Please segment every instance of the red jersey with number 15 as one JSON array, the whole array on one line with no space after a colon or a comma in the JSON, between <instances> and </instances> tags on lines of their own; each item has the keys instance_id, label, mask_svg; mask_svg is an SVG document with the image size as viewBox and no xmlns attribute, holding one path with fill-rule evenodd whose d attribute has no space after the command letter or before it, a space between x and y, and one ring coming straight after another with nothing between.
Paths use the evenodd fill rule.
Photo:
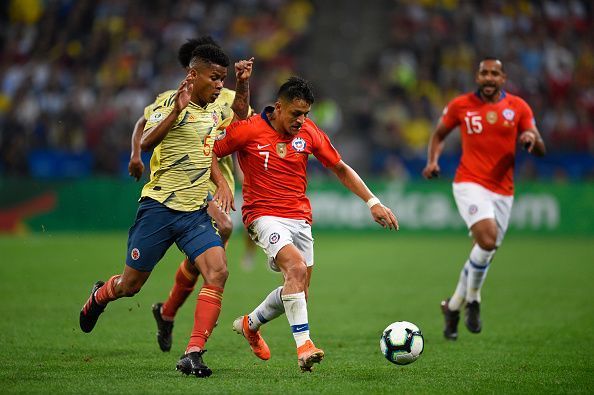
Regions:
<instances>
[{"instance_id":1,"label":"red jersey with number 15","mask_svg":"<svg viewBox=\"0 0 594 395\"><path fill-rule=\"evenodd\" d=\"M478 93L468 93L457 97L446 106L441 121L449 130L459 125L461 134L462 148L462 156L453 182L474 182L494 192L504 195L513 195L514 191L513 177L517 137L521 132L535 129L535 123L532 111L527 103L519 97L502 91L500 100L495 103L483 102Z\"/></svg>"},{"instance_id":2,"label":"red jersey with number 15","mask_svg":"<svg viewBox=\"0 0 594 395\"><path fill-rule=\"evenodd\" d=\"M318 128L313 121L307 119L296 136L282 135L271 126L267 116L272 108L267 108L259 115L255 115L246 120L233 123L226 129L226 133L215 142L214 151L218 157L223 157L237 151L239 164L244 174L244 180L242 189L244 202L242 208L243 221L246 227L259 217L267 215L293 219L302 219L312 223L312 214L311 205L306 195L307 181L306 167L309 155L313 154L325 167L331 167L337 164L342 158L332 145L327 135Z\"/></svg>"}]
</instances>

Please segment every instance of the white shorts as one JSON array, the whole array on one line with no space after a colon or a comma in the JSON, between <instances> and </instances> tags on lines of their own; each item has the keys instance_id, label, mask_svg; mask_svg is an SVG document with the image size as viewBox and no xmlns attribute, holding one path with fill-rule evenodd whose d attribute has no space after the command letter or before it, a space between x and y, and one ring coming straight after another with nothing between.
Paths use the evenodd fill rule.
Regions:
<instances>
[{"instance_id":1,"label":"white shorts","mask_svg":"<svg viewBox=\"0 0 594 395\"><path fill-rule=\"evenodd\" d=\"M453 194L459 212L469 229L476 223L481 220L488 218L494 218L498 228L497 245L500 245L508 227L514 196L501 195L491 191L478 184L470 182L453 183Z\"/></svg>"},{"instance_id":2,"label":"white shorts","mask_svg":"<svg viewBox=\"0 0 594 395\"><path fill-rule=\"evenodd\" d=\"M303 220L290 219L272 216L263 216L252 222L248 228L249 235L255 243L263 249L268 258L268 263L271 269L278 272L280 270L275 262L276 255L285 246L292 243L301 253L308 267L313 265L313 247L314 241L312 235L310 224Z\"/></svg>"}]
</instances>

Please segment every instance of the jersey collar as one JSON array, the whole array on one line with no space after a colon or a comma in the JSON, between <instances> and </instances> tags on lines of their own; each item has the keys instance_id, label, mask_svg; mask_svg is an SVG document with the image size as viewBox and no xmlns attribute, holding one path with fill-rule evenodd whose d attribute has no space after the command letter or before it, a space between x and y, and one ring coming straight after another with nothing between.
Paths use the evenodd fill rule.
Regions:
<instances>
[{"instance_id":1,"label":"jersey collar","mask_svg":"<svg viewBox=\"0 0 594 395\"><path fill-rule=\"evenodd\" d=\"M477 89L474 94L480 101L484 102L484 101L480 95L480 89ZM502 88L501 93L499 100L496 102L499 102L505 98L507 94L506 93Z\"/></svg>"},{"instance_id":2,"label":"jersey collar","mask_svg":"<svg viewBox=\"0 0 594 395\"><path fill-rule=\"evenodd\" d=\"M268 114L273 112L274 111L274 107L270 106L266 106L262 112L261 115L262 119L273 129L274 129L268 117Z\"/></svg>"}]
</instances>

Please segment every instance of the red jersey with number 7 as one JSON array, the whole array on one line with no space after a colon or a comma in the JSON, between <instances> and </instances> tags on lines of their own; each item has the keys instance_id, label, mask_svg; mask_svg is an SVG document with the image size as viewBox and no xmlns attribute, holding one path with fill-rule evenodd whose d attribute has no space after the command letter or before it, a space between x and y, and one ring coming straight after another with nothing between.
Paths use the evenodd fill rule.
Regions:
<instances>
[{"instance_id":1,"label":"red jersey with number 7","mask_svg":"<svg viewBox=\"0 0 594 395\"><path fill-rule=\"evenodd\" d=\"M535 129L535 123L532 111L528 104L521 98L502 91L500 100L495 103L487 103L482 100L477 92L464 94L453 99L445 108L441 120L445 127L449 129L459 126L461 135L462 149L462 156L453 182L474 182L496 193L504 195L513 195L514 191L513 175L514 169L517 138L521 132Z\"/></svg>"},{"instance_id":2,"label":"red jersey with number 7","mask_svg":"<svg viewBox=\"0 0 594 395\"><path fill-rule=\"evenodd\" d=\"M307 163L309 155L313 154L325 167L331 167L337 164L341 159L340 155L332 145L327 135L317 127L313 121L307 119L296 136L284 135L276 131L269 122L268 115L273 108L268 107L259 115L255 115L245 120L231 124L215 143L214 152L220 158L237 151L239 164L244 174L242 217L246 227L259 217L268 216L305 220L311 224L312 220L311 204L305 193L307 186Z\"/></svg>"}]
</instances>

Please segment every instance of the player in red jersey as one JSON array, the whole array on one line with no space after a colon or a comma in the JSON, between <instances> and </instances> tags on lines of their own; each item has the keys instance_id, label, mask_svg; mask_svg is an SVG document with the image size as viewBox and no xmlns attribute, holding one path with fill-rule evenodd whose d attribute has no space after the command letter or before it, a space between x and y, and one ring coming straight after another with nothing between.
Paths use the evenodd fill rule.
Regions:
<instances>
[{"instance_id":1,"label":"player in red jersey","mask_svg":"<svg viewBox=\"0 0 594 395\"><path fill-rule=\"evenodd\" d=\"M445 318L444 337L456 341L458 334L459 309L465 303L465 325L471 333L481 332L480 309L481 296L480 291L485 279L489 265L506 232L512 207L514 190L513 175L517 142L530 153L542 157L545 153L545 146L536 126L531 108L525 101L502 90L506 77L501 60L486 57L480 63L476 77L477 91L458 96L445 107L442 117L430 139L427 164L423 171L423 176L428 179L438 177L440 169L438 160L443 148L445 139L452 130L459 126L462 144L462 156L453 182L453 193L460 214L466 223L474 240L474 245L462 270L453 296L441 302L441 308Z\"/></svg>"},{"instance_id":2,"label":"player in red jersey","mask_svg":"<svg viewBox=\"0 0 594 395\"><path fill-rule=\"evenodd\" d=\"M297 77L292 77L280 87L274 107L267 107L262 113L228 127L225 135L215 143L214 151L217 156L225 156L237 151L239 164L244 174L243 192L244 202L242 209L243 221L253 239L267 254L270 268L283 273L284 285L272 291L252 313L236 318L232 328L247 339L254 353L263 360L270 359L270 351L260 334L259 327L285 312L296 342L299 368L307 372L324 357L324 351L315 347L310 338L306 302L313 266L313 240L311 230L312 216L311 205L305 194L307 185L306 168L308 158L311 153L326 167L333 171L341 182L369 206L373 219L385 228L398 229L398 223L392 211L381 204L354 170L343 162L327 136L307 117L314 99L309 82Z\"/></svg>"}]
</instances>

